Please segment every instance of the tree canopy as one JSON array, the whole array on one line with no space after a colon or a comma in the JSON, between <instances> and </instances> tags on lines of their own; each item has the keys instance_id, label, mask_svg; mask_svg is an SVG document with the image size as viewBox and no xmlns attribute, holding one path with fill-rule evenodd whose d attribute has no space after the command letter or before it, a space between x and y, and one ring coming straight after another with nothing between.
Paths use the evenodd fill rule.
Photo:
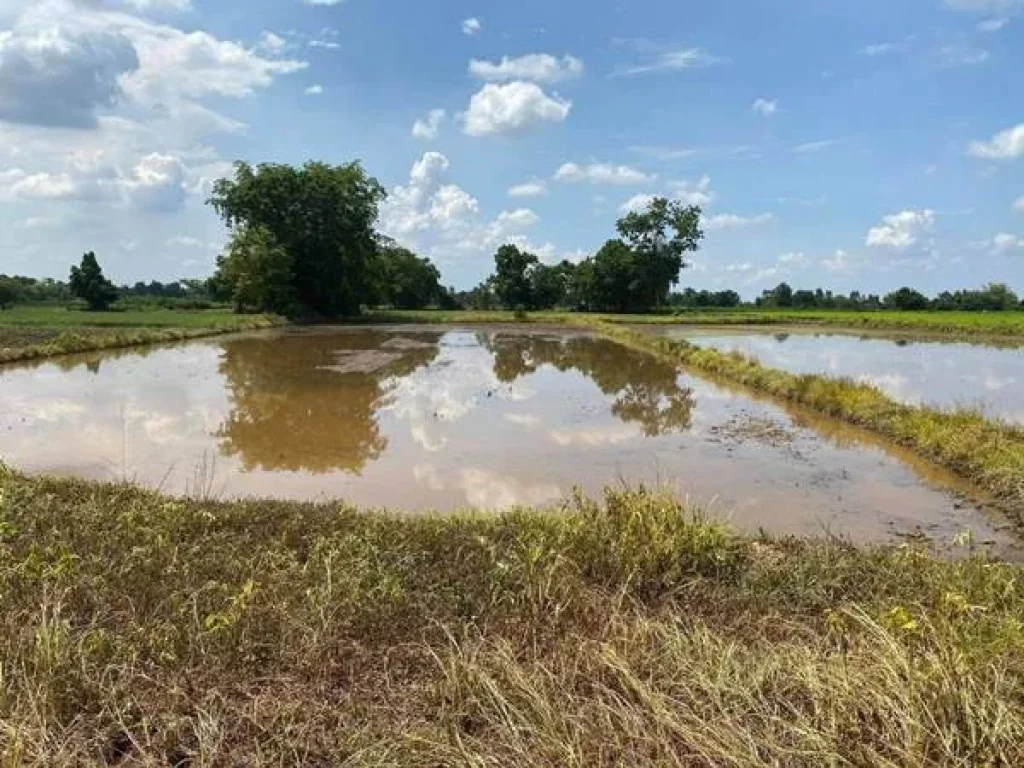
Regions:
<instances>
[{"instance_id":1,"label":"tree canopy","mask_svg":"<svg viewBox=\"0 0 1024 768\"><path fill-rule=\"evenodd\" d=\"M356 162L343 165L309 162L300 168L282 164L262 164L255 168L245 163L236 163L234 177L216 181L209 201L231 230L234 238L252 239L257 228L271 236L274 247L282 249L290 262L286 270L283 258L247 260L245 264L273 266L279 275L289 273L298 310L328 316L356 314L372 289L372 264L377 248L374 230L379 205L385 196L384 188ZM221 276L232 285L244 274L235 270ZM265 246L271 242L261 233Z\"/></svg>"},{"instance_id":2,"label":"tree canopy","mask_svg":"<svg viewBox=\"0 0 1024 768\"><path fill-rule=\"evenodd\" d=\"M111 282L105 278L94 252L90 251L84 254L80 265L71 267L69 284L72 295L86 301L90 310L101 311L108 309L110 304L117 300L118 295L117 290Z\"/></svg>"}]
</instances>

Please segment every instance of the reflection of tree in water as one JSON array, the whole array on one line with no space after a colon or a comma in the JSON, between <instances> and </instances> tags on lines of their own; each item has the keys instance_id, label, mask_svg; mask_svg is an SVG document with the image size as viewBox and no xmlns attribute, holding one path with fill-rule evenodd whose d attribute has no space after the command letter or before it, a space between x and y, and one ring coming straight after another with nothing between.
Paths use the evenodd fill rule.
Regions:
<instances>
[{"instance_id":1,"label":"reflection of tree in water","mask_svg":"<svg viewBox=\"0 0 1024 768\"><path fill-rule=\"evenodd\" d=\"M647 353L630 349L609 340L580 336L564 338L519 335L481 334L477 338L494 356L494 373L501 382L510 383L520 377L534 372L544 365L550 365L560 371L576 370L592 379L604 394L615 397L611 410L620 420L641 425L647 437L689 429L694 401L692 390L679 386L677 369Z\"/></svg>"},{"instance_id":2,"label":"reflection of tree in water","mask_svg":"<svg viewBox=\"0 0 1024 768\"><path fill-rule=\"evenodd\" d=\"M225 342L220 369L226 380L232 404L231 413L219 430L224 453L240 456L246 469L305 471L319 473L337 469L359 472L367 463L379 457L388 444L377 424L377 412L386 394L383 384L388 377L405 376L434 360L439 351L439 334L416 334L417 344L393 344L394 334L375 331L363 331L343 334L298 334L288 337L246 338Z\"/></svg>"}]
</instances>

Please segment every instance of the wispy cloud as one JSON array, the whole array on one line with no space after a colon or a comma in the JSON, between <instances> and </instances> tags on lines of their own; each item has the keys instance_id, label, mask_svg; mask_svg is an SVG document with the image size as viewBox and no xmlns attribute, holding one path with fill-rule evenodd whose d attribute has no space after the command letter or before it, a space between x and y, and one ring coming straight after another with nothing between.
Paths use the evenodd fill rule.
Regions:
<instances>
[{"instance_id":1,"label":"wispy cloud","mask_svg":"<svg viewBox=\"0 0 1024 768\"><path fill-rule=\"evenodd\" d=\"M793 147L791 151L795 154L809 154L819 152L842 143L845 139L839 138L826 139L802 143Z\"/></svg>"},{"instance_id":2,"label":"wispy cloud","mask_svg":"<svg viewBox=\"0 0 1024 768\"><path fill-rule=\"evenodd\" d=\"M700 48L694 47L677 50L663 51L646 61L630 65L621 66L615 70L613 74L629 76L654 73L673 72L710 67L725 62L720 58L712 55Z\"/></svg>"}]
</instances>

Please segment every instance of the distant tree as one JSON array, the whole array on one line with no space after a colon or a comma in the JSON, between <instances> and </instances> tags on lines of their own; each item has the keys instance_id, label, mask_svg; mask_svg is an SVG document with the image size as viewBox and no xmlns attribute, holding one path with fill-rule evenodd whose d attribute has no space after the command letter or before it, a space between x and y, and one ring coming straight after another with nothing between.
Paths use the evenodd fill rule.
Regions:
<instances>
[{"instance_id":1,"label":"distant tree","mask_svg":"<svg viewBox=\"0 0 1024 768\"><path fill-rule=\"evenodd\" d=\"M521 250L515 245L507 244L500 247L495 256L495 272L492 285L493 291L498 301L505 307L511 309L529 309L533 307L533 286L531 280L531 271L540 262L535 255Z\"/></svg>"},{"instance_id":2,"label":"distant tree","mask_svg":"<svg viewBox=\"0 0 1024 768\"><path fill-rule=\"evenodd\" d=\"M113 284L105 278L94 253L90 251L84 254L80 266L72 266L70 274L70 288L72 295L86 301L90 310L101 311L108 309L110 304L117 300L117 291Z\"/></svg>"},{"instance_id":3,"label":"distant tree","mask_svg":"<svg viewBox=\"0 0 1024 768\"><path fill-rule=\"evenodd\" d=\"M701 210L699 206L687 206L677 201L671 201L666 198L654 198L643 211L632 211L617 221L617 231L637 255L634 266L636 271L628 304L633 308L652 308L664 304L672 285L678 282L679 274L684 265L683 256L686 252L696 251L703 236L700 226Z\"/></svg>"},{"instance_id":4,"label":"distant tree","mask_svg":"<svg viewBox=\"0 0 1024 768\"><path fill-rule=\"evenodd\" d=\"M0 279L0 310L5 310L20 298L20 291L17 284L13 280L5 279Z\"/></svg>"},{"instance_id":5,"label":"distant tree","mask_svg":"<svg viewBox=\"0 0 1024 768\"><path fill-rule=\"evenodd\" d=\"M226 251L218 260L217 282L224 286L236 310L240 312L268 312L290 315L295 313L298 301L294 278L292 257L276 240L272 232L264 226L241 227L234 231Z\"/></svg>"},{"instance_id":6,"label":"distant tree","mask_svg":"<svg viewBox=\"0 0 1024 768\"><path fill-rule=\"evenodd\" d=\"M310 162L301 167L266 163L255 168L245 163L236 163L234 177L215 182L209 202L231 229L266 228L291 259L291 285L299 305L308 311L329 316L358 313L361 304L372 296L372 265L377 249L374 228L379 204L385 196L384 188L357 163L336 166L318 162Z\"/></svg>"},{"instance_id":7,"label":"distant tree","mask_svg":"<svg viewBox=\"0 0 1024 768\"><path fill-rule=\"evenodd\" d=\"M887 309L906 310L921 310L929 308L929 300L923 294L909 287L904 287L885 296L883 303Z\"/></svg>"},{"instance_id":8,"label":"distant tree","mask_svg":"<svg viewBox=\"0 0 1024 768\"><path fill-rule=\"evenodd\" d=\"M549 309L559 306L565 306L568 300L570 286L573 278L574 266L571 262L565 261L557 265L550 266L537 263L530 274L531 279L532 299L533 307L537 309Z\"/></svg>"},{"instance_id":9,"label":"distant tree","mask_svg":"<svg viewBox=\"0 0 1024 768\"><path fill-rule=\"evenodd\" d=\"M798 290L792 293L791 302L792 307L799 309L807 309L819 306L823 297L819 297L814 291L806 290Z\"/></svg>"},{"instance_id":10,"label":"distant tree","mask_svg":"<svg viewBox=\"0 0 1024 768\"><path fill-rule=\"evenodd\" d=\"M399 309L421 309L435 303L440 303L443 290L440 282L441 274L429 259L419 257L412 252L393 243L388 242L381 245L378 252L377 274L379 299Z\"/></svg>"}]
</instances>

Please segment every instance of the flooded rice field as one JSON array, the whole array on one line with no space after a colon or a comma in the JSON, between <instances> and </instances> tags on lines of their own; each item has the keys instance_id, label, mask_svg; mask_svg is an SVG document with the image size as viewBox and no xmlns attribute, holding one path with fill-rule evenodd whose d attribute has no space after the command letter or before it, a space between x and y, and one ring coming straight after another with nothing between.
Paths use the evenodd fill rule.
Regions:
<instances>
[{"instance_id":1,"label":"flooded rice field","mask_svg":"<svg viewBox=\"0 0 1024 768\"><path fill-rule=\"evenodd\" d=\"M162 347L93 354L0 369L0 460L26 471L134 481L169 492L226 497L265 496L295 499L344 498L362 506L415 511L545 504L567 498L576 486L590 495L617 483L662 485L702 503L743 529L814 535L829 532L865 542L918 534L947 542L966 528L1003 551L1013 547L1011 535L952 476L849 427L684 374L651 356L584 333L493 328L392 327L277 330Z\"/></svg>"},{"instance_id":2,"label":"flooded rice field","mask_svg":"<svg viewBox=\"0 0 1024 768\"><path fill-rule=\"evenodd\" d=\"M948 409L963 407L980 410L988 417L1024 424L1024 348L1007 345L995 346L976 341L960 342L853 334L828 331L785 330L758 328L689 328L675 327L659 331L667 336L726 351L738 351L756 358L766 366L798 373L810 373L849 378L877 386L892 397L904 402Z\"/></svg>"}]
</instances>

